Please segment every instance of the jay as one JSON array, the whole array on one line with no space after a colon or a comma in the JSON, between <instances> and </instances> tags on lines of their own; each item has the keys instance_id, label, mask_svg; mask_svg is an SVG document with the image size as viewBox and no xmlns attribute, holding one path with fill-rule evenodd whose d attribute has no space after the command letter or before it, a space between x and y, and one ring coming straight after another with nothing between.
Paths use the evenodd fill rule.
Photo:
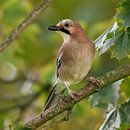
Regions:
<instances>
[{"instance_id":1,"label":"jay","mask_svg":"<svg viewBox=\"0 0 130 130\"><path fill-rule=\"evenodd\" d=\"M95 48L95 46L93 42L86 37L86 35L79 23L70 19L64 19L57 24L48 28L48 30L50 30L58 32L63 38L63 43L60 48L58 53L56 65L56 81L54 86L52 90L44 107L44 111L45 110L57 103L60 99L60 95L64 93L65 88L67 88L69 94L73 99L74 97L75 92L70 89L71 85L80 82L86 76L90 69L94 58Z\"/></svg>"}]
</instances>

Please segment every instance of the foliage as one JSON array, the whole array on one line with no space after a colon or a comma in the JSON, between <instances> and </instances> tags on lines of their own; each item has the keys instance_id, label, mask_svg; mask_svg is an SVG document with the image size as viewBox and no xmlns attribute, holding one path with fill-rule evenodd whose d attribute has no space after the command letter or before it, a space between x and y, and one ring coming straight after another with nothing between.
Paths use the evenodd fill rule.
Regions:
<instances>
[{"instance_id":1,"label":"foliage","mask_svg":"<svg viewBox=\"0 0 130 130\"><path fill-rule=\"evenodd\" d=\"M113 130L117 129L124 130L130 127L130 116L129 118L130 110L130 100L129 100L123 104L122 105L112 109L107 115L105 120L104 122L99 129L99 130L110 129L108 130ZM121 129L120 127L121 125Z\"/></svg>"},{"instance_id":2,"label":"foliage","mask_svg":"<svg viewBox=\"0 0 130 130\"><path fill-rule=\"evenodd\" d=\"M96 44L99 49L100 54L105 53L108 49L111 51L111 55L112 59L113 57L119 60L123 60L125 58L123 57L128 57L129 60L130 50L130 19L129 15L130 11L130 1L128 0L123 0L120 4L120 5L117 9L117 11L115 17L115 21L114 25L110 28L102 35L97 39ZM127 79L124 79L123 84L120 83L123 81L117 81L117 84L114 83L112 88L116 87L116 91L114 92L112 89L111 94L107 89L106 92L110 94L108 97L110 97L109 101L107 101L108 111L107 115L106 113L106 118L103 123L99 129L100 130L109 130L122 129L120 130L128 129L130 126L129 127L130 122L129 117L130 115L129 110L130 110L129 106L130 100L121 105L120 103L124 101L120 100L121 96L121 94L119 94L119 90L118 87L122 85L123 86L127 86L128 84L129 83L125 81L129 81L127 77ZM104 91L98 93L100 95L96 94L92 96L92 100L93 102L97 102L97 105L102 103L102 99L103 101L107 98L107 95ZM112 96L112 93L114 93L115 97ZM127 93L128 92L124 93L126 95ZM101 95L105 94L104 95L104 96ZM111 99L112 97L112 101Z\"/></svg>"},{"instance_id":3,"label":"foliage","mask_svg":"<svg viewBox=\"0 0 130 130\"><path fill-rule=\"evenodd\" d=\"M130 23L129 25L130 21L130 15L129 17L130 9L129 11L130 6L130 2L129 0L125 0L121 2L119 8L117 8L117 11L115 15L115 24L102 35L99 40L95 42L98 42L96 43L97 45L100 49L100 53L104 53L110 46L112 46L111 51L111 53L112 57L117 58L119 60L123 59L123 58L128 56L130 53ZM99 43L100 45L100 46L98 45Z\"/></svg>"},{"instance_id":4,"label":"foliage","mask_svg":"<svg viewBox=\"0 0 130 130\"><path fill-rule=\"evenodd\" d=\"M11 130L26 130L21 123L14 123L21 121L26 122L38 113L40 113L43 106L43 101L45 101L49 92L50 87L54 82L55 61L58 49L62 40L60 38L57 34L47 31L47 27L54 24L61 19L66 18L70 18L75 19L80 22L83 27L87 32L88 36L92 39L95 39L100 33L104 32L95 42L96 45L101 55L96 57L92 68L89 75L99 76L119 66L130 62L130 0L122 0L118 6L119 1L109 0L92 0L94 1L86 0L81 0L80 2L73 0L65 0L64 2L60 0L54 0L52 4L44 14L42 15L25 30L13 44L2 53L0 55L0 89L1 87L0 96L0 130L8 130L9 128L9 124L15 124L10 127ZM91 130L95 129L104 130L113 130L117 129L122 130L127 130L130 126L130 100L128 100L130 96L130 91L129 87L130 81L130 77L125 78L125 79L118 81L101 91L89 97L89 101L83 101L77 105L70 120L67 125L63 124L57 127L62 130L69 129L73 130L86 129ZM13 28L15 28L28 14L35 6L39 4L40 0L28 0L30 1L22 0L23 1L15 0L0 0L0 5L1 9L0 16L0 41L3 41ZM115 14L114 20L113 21L114 12ZM93 108L91 110L90 103ZM104 121L100 121L105 117ZM108 113L104 114L103 115L104 111ZM116 8L116 13L114 11ZM73 126L72 124L76 122Z\"/></svg>"}]
</instances>

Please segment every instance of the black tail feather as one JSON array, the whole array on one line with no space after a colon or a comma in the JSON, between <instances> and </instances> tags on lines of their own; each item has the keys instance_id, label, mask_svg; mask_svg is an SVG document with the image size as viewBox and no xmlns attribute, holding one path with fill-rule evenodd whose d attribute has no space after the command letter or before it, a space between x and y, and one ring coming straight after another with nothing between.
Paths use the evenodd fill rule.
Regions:
<instances>
[{"instance_id":1,"label":"black tail feather","mask_svg":"<svg viewBox=\"0 0 130 130\"><path fill-rule=\"evenodd\" d=\"M56 84L51 91L48 97L44 107L43 110L45 110L57 103L58 103L58 102L60 99L60 95L63 94L64 90L61 92L57 94L56 92L55 94L56 90L57 84Z\"/></svg>"}]
</instances>

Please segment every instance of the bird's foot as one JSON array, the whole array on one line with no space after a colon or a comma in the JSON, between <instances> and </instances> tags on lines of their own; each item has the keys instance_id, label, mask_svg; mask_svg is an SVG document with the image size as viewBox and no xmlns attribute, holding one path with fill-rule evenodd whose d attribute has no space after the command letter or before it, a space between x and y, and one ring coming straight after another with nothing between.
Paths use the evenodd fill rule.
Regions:
<instances>
[{"instance_id":1,"label":"bird's foot","mask_svg":"<svg viewBox=\"0 0 130 130\"><path fill-rule=\"evenodd\" d=\"M68 88L68 92L71 97L72 98L76 100L75 96L77 95L76 92L69 89Z\"/></svg>"},{"instance_id":2,"label":"bird's foot","mask_svg":"<svg viewBox=\"0 0 130 130\"><path fill-rule=\"evenodd\" d=\"M60 95L60 98L63 99L65 98L65 95Z\"/></svg>"},{"instance_id":3,"label":"bird's foot","mask_svg":"<svg viewBox=\"0 0 130 130\"><path fill-rule=\"evenodd\" d=\"M94 77L89 77L88 79L89 83L94 85L97 86L97 91L100 89L99 84L100 86L100 81Z\"/></svg>"},{"instance_id":4,"label":"bird's foot","mask_svg":"<svg viewBox=\"0 0 130 130\"><path fill-rule=\"evenodd\" d=\"M89 81L93 83L94 85L99 86L100 85L100 81L94 77L89 77Z\"/></svg>"},{"instance_id":5,"label":"bird's foot","mask_svg":"<svg viewBox=\"0 0 130 130\"><path fill-rule=\"evenodd\" d=\"M76 92L69 89L68 92L69 96L73 99L74 99L75 102L77 94ZM60 100L64 100L65 102L69 102L68 97L67 99L65 95L60 95Z\"/></svg>"}]
</instances>

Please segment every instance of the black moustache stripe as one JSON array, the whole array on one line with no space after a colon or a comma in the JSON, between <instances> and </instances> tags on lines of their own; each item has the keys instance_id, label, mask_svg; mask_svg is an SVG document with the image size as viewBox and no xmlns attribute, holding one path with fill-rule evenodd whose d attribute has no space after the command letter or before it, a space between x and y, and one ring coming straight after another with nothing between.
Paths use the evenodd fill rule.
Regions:
<instances>
[{"instance_id":1,"label":"black moustache stripe","mask_svg":"<svg viewBox=\"0 0 130 130\"><path fill-rule=\"evenodd\" d=\"M60 32L61 31L67 34L71 35L71 33L67 30L63 28L60 28Z\"/></svg>"}]
</instances>

